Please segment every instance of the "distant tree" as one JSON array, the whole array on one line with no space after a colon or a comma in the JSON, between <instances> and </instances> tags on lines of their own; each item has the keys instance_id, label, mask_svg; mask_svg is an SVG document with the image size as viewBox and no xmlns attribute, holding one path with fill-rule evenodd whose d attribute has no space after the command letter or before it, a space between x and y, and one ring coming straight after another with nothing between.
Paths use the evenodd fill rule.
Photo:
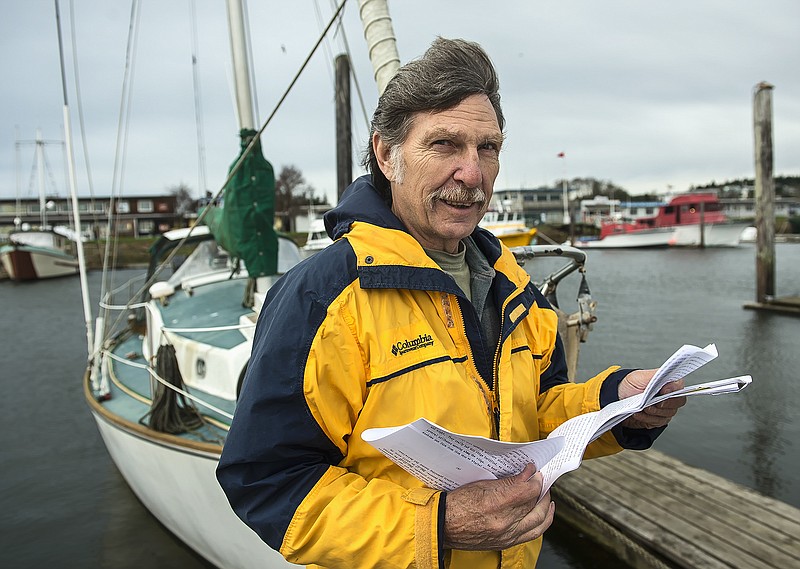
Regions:
<instances>
[{"instance_id":1,"label":"distant tree","mask_svg":"<svg viewBox=\"0 0 800 569\"><path fill-rule=\"evenodd\" d=\"M314 187L307 183L301 171L292 164L282 167L276 181L276 197L275 205L276 215L282 222L282 227L288 231L292 231L294 219L299 212L310 205L320 205L327 204L327 199L315 197Z\"/></svg>"},{"instance_id":2,"label":"distant tree","mask_svg":"<svg viewBox=\"0 0 800 569\"><path fill-rule=\"evenodd\" d=\"M601 196L605 196L611 199L626 201L630 199L630 195L625 189L606 180L600 180L589 177L583 178L577 177L567 181L567 186L571 189L591 189L591 197ZM562 180L558 180L554 183L556 188L561 188L562 184Z\"/></svg>"},{"instance_id":3,"label":"distant tree","mask_svg":"<svg viewBox=\"0 0 800 569\"><path fill-rule=\"evenodd\" d=\"M184 183L182 182L177 185L170 187L168 190L170 194L176 197L176 211L177 215L184 217L195 211L196 201L191 192L190 188Z\"/></svg>"}]
</instances>

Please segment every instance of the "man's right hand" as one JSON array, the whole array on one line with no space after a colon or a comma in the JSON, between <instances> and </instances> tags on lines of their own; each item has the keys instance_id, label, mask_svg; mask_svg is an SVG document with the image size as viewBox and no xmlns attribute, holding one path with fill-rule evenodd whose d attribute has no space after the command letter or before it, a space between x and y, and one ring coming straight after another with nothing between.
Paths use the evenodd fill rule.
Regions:
<instances>
[{"instance_id":1,"label":"man's right hand","mask_svg":"<svg viewBox=\"0 0 800 569\"><path fill-rule=\"evenodd\" d=\"M449 492L446 499L444 547L449 549L472 550L500 550L538 538L552 524L555 506L548 493L536 504L542 488L542 475L530 463L520 474L503 479L480 481L468 484Z\"/></svg>"}]
</instances>

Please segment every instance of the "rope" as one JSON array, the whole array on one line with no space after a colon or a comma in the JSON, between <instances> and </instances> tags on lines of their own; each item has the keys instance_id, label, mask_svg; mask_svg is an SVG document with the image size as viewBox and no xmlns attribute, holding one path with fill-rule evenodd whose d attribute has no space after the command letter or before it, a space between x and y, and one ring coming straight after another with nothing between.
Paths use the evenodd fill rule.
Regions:
<instances>
[{"instance_id":1,"label":"rope","mask_svg":"<svg viewBox=\"0 0 800 569\"><path fill-rule=\"evenodd\" d=\"M208 403L164 379L154 370L148 365L130 361L123 358L107 350L103 350L103 354L112 360L122 364L146 370L156 381L179 394L184 398L192 401L228 419L232 420L233 415L209 403Z\"/></svg>"},{"instance_id":2,"label":"rope","mask_svg":"<svg viewBox=\"0 0 800 569\"><path fill-rule=\"evenodd\" d=\"M156 387L150 411L140 419L140 423L156 431L172 434L180 434L196 430L203 426L204 422L196 407L181 394L159 382ZM160 345L157 356L156 373L170 384L182 390L183 386L182 374L179 370L174 345Z\"/></svg>"}]
</instances>

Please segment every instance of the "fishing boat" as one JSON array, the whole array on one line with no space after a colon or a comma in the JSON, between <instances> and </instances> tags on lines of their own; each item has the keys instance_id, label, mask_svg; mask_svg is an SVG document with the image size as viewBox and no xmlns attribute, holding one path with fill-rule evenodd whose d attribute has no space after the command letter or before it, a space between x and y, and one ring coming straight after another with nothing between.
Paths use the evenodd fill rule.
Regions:
<instances>
[{"instance_id":1,"label":"fishing boat","mask_svg":"<svg viewBox=\"0 0 800 569\"><path fill-rule=\"evenodd\" d=\"M19 217L15 220L19 228L8 234L8 242L0 247L0 263L9 279L19 281L32 281L73 275L77 275L79 269L75 243L80 239L79 235L68 227L48 225L47 212L52 203L47 203L45 183L45 162L44 150L46 142L42 138L41 131L37 130L35 141L35 161L37 169L40 218L39 226L34 228L22 223Z\"/></svg>"},{"instance_id":2,"label":"fishing boat","mask_svg":"<svg viewBox=\"0 0 800 569\"><path fill-rule=\"evenodd\" d=\"M537 231L536 228L530 228L526 226L523 216L518 212L496 209L490 209L484 215L479 226L490 231L509 247L525 246L530 244Z\"/></svg>"},{"instance_id":3,"label":"fishing boat","mask_svg":"<svg viewBox=\"0 0 800 569\"><path fill-rule=\"evenodd\" d=\"M78 261L75 253L74 240L78 238L69 228L58 226L52 228L23 230L12 232L8 235L9 242L0 247L0 261L6 273L11 280L22 281L29 281L74 275L78 274Z\"/></svg>"},{"instance_id":4,"label":"fishing boat","mask_svg":"<svg viewBox=\"0 0 800 569\"><path fill-rule=\"evenodd\" d=\"M100 313L93 330L87 313L88 362L83 380L85 398L114 463L139 499L165 527L213 565L227 569L275 568L291 566L235 516L214 475L232 418L251 350L256 322L267 290L276 283L282 274L301 261L300 250L291 240L273 231L274 178L271 167L262 155L258 135L245 121L241 127L241 151L224 186L224 206L218 198L198 214L198 225L165 233L151 247L151 261L147 273L118 288L103 284ZM545 256L563 259L564 268L546 274L538 286L557 308L557 283L576 270L583 274L577 313L563 319L566 337L577 339L569 353L577 357L577 343L584 340L594 321L594 302L585 283L585 253L575 248L561 247L525 247L515 250L521 263ZM242 0L228 0L233 46L242 40ZM237 62L234 69L247 71L247 63ZM385 38L375 37L372 41L385 44ZM247 51L234 49L240 58Z\"/></svg>"},{"instance_id":5,"label":"fishing boat","mask_svg":"<svg viewBox=\"0 0 800 569\"><path fill-rule=\"evenodd\" d=\"M575 245L581 248L630 248L683 247L734 247L739 245L742 232L750 224L733 222L728 219L716 194L705 192L691 192L672 197L668 202L659 206L655 215L631 220L621 219L608 219L601 221L599 237L577 239Z\"/></svg>"}]
</instances>

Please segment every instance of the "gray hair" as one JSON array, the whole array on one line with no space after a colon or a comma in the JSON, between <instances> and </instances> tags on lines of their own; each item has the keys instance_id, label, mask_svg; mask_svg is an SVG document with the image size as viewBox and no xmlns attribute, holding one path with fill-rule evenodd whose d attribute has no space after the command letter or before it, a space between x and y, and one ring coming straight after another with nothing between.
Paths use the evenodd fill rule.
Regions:
<instances>
[{"instance_id":1,"label":"gray hair","mask_svg":"<svg viewBox=\"0 0 800 569\"><path fill-rule=\"evenodd\" d=\"M388 147L393 148L403 143L410 131L414 113L430 111L443 111L454 107L470 96L480 94L487 96L495 111L500 131L504 130L505 122L500 103L499 82L496 71L489 57L479 44L461 39L448 39L437 37L422 57L412 61L401 67L389 82L380 98L372 119L370 136L362 164L371 173L373 184L387 202L391 204L391 186L378 164L372 142L373 135L377 132Z\"/></svg>"}]
</instances>

